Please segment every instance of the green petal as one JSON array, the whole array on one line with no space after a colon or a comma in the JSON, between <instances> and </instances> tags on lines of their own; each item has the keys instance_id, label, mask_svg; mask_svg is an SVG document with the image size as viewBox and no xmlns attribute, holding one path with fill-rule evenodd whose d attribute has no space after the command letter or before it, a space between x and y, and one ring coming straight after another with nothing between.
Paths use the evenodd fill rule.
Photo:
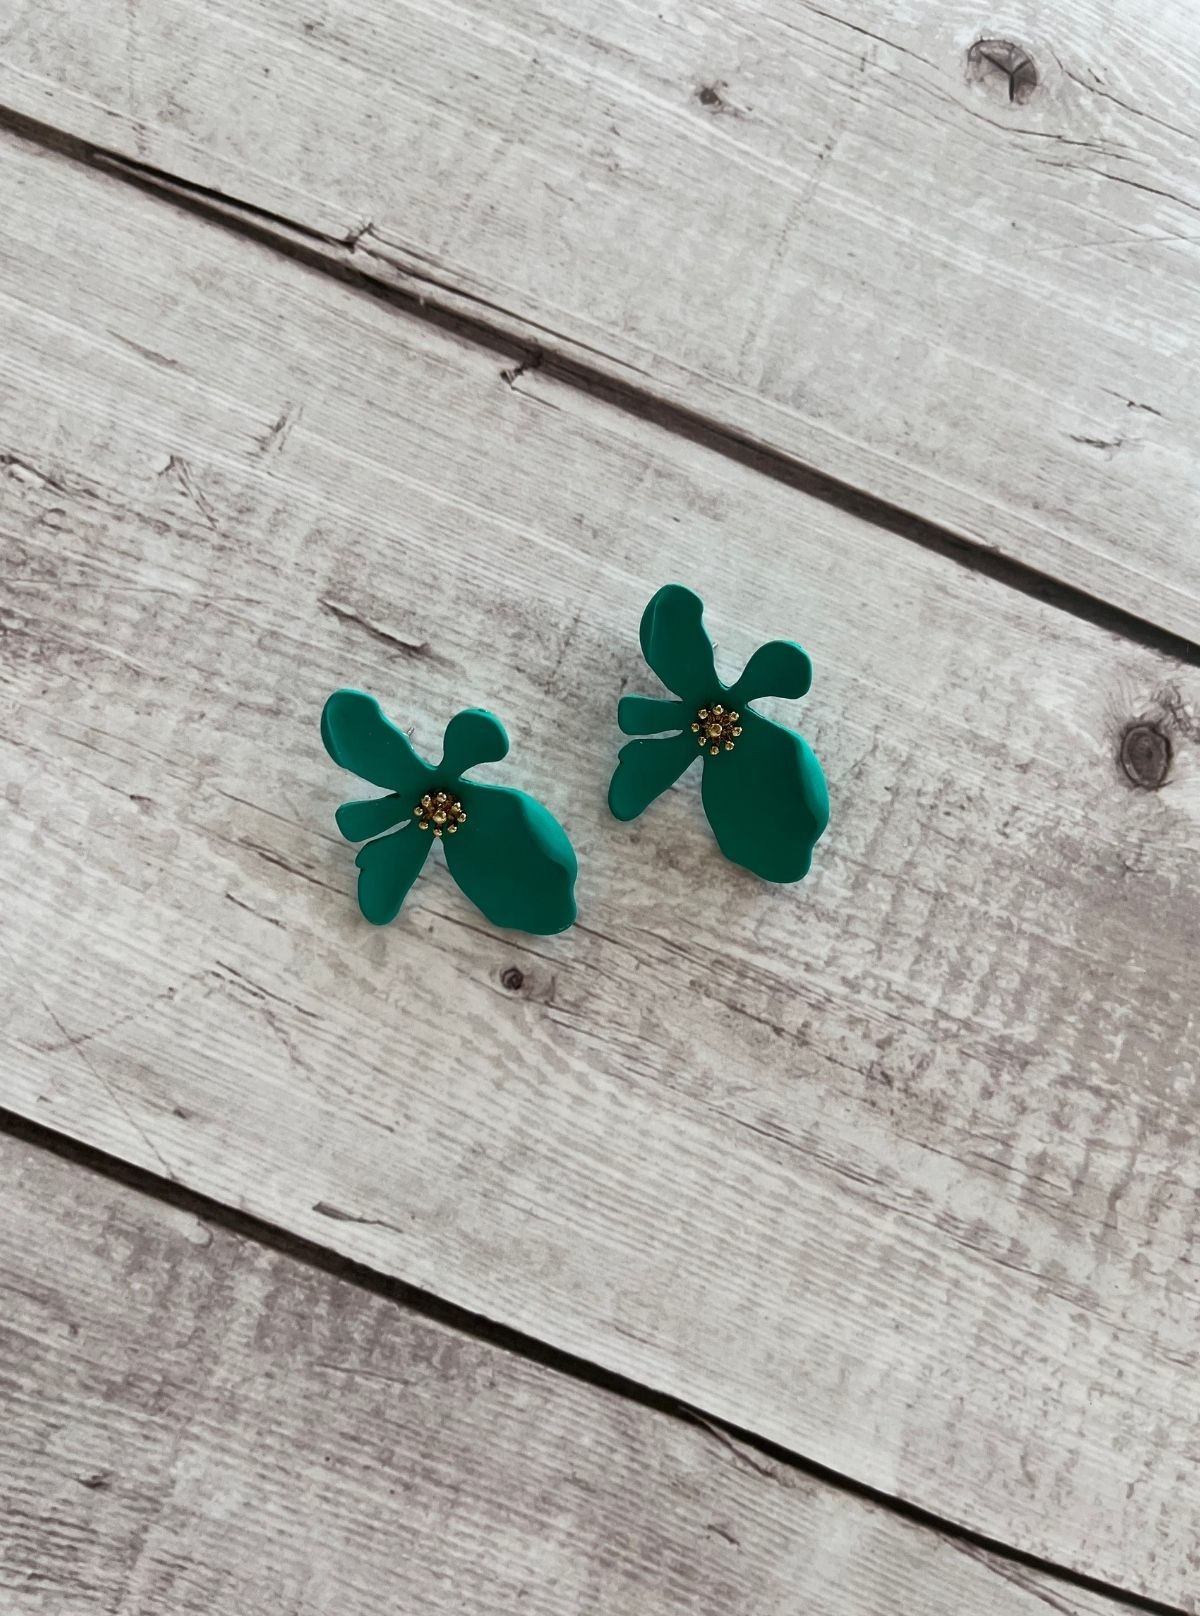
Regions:
<instances>
[{"instance_id":1,"label":"green petal","mask_svg":"<svg viewBox=\"0 0 1200 1616\"><path fill-rule=\"evenodd\" d=\"M705 757L703 801L707 817L723 854L732 861L773 883L800 880L810 868L812 848L828 824L829 808L825 781L818 759L800 735L749 710L740 717L743 732L732 752Z\"/></svg>"},{"instance_id":2,"label":"green petal","mask_svg":"<svg viewBox=\"0 0 1200 1616\"><path fill-rule=\"evenodd\" d=\"M411 798L393 794L381 798L357 800L342 804L336 811L335 817L338 829L346 841L361 842L379 835L411 816L413 805Z\"/></svg>"},{"instance_id":3,"label":"green petal","mask_svg":"<svg viewBox=\"0 0 1200 1616\"><path fill-rule=\"evenodd\" d=\"M414 751L406 735L388 720L374 697L357 690L343 689L332 694L326 701L321 720L321 736L329 755L341 766L371 783L407 796L415 792L419 797L431 772Z\"/></svg>"},{"instance_id":4,"label":"green petal","mask_svg":"<svg viewBox=\"0 0 1200 1616\"><path fill-rule=\"evenodd\" d=\"M472 782L462 789L461 798L468 820L455 834L443 838L447 864L458 885L493 925L539 934L552 934L566 929L576 918L574 892L577 864L574 851L564 829L547 809L522 791Z\"/></svg>"},{"instance_id":5,"label":"green petal","mask_svg":"<svg viewBox=\"0 0 1200 1616\"><path fill-rule=\"evenodd\" d=\"M372 924L383 925L394 919L421 868L433 839L429 832L423 832L414 821L400 830L363 845L355 860L359 868L358 901L362 913Z\"/></svg>"},{"instance_id":6,"label":"green petal","mask_svg":"<svg viewBox=\"0 0 1200 1616\"><path fill-rule=\"evenodd\" d=\"M448 724L444 736L442 766L437 772L447 778L456 778L479 763L501 760L508 754L509 742L503 724L495 715L483 709L467 709L456 714Z\"/></svg>"},{"instance_id":7,"label":"green petal","mask_svg":"<svg viewBox=\"0 0 1200 1616\"><path fill-rule=\"evenodd\" d=\"M608 799L611 812L618 820L627 821L635 818L678 779L699 754L695 738L689 730L673 737L635 740L622 747L610 785Z\"/></svg>"},{"instance_id":8,"label":"green petal","mask_svg":"<svg viewBox=\"0 0 1200 1616\"><path fill-rule=\"evenodd\" d=\"M699 706L712 699L722 688L715 672L712 646L702 621L703 605L698 596L680 584L667 584L659 590L646 607L640 624L640 643L647 663L669 689L689 703Z\"/></svg>"},{"instance_id":9,"label":"green petal","mask_svg":"<svg viewBox=\"0 0 1200 1616\"><path fill-rule=\"evenodd\" d=\"M694 717L694 712L681 701L636 695L624 695L618 701L618 727L627 735L656 735L681 728Z\"/></svg>"},{"instance_id":10,"label":"green petal","mask_svg":"<svg viewBox=\"0 0 1200 1616\"><path fill-rule=\"evenodd\" d=\"M792 641L776 640L762 645L754 652L739 679L729 691L726 699L727 705L734 708L763 696L798 698L808 693L812 680L812 665L809 657L802 647Z\"/></svg>"}]
</instances>

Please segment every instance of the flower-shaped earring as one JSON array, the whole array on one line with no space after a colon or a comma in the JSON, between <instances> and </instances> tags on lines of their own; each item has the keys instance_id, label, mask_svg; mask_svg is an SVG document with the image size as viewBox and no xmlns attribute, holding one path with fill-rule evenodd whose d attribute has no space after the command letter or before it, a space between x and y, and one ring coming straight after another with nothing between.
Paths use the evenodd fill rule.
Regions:
<instances>
[{"instance_id":1,"label":"flower-shaped earring","mask_svg":"<svg viewBox=\"0 0 1200 1616\"><path fill-rule=\"evenodd\" d=\"M802 697L813 679L810 658L797 643L773 640L754 652L739 679L727 688L716 675L712 645L702 623L703 604L693 592L678 584L667 584L654 595L641 619L640 642L647 663L679 700L626 695L618 703L618 725L624 734L662 738L634 740L622 748L609 791L610 810L621 821L635 818L678 779L698 755L704 760L702 795L705 812L723 855L771 882L794 882L808 873L814 845L828 825L829 809L826 783L817 758L801 735L752 711L747 704L760 696Z\"/></svg>"},{"instance_id":2,"label":"flower-shaped earring","mask_svg":"<svg viewBox=\"0 0 1200 1616\"><path fill-rule=\"evenodd\" d=\"M366 842L357 855L359 907L369 921L382 925L395 918L433 843L441 840L450 872L465 894L493 925L541 934L561 932L575 921L576 856L564 829L545 807L520 790L463 780L465 773L480 763L501 760L510 747L504 727L494 715L478 708L461 711L446 726L441 764L431 767L416 754L406 735L386 718L374 697L346 688L329 696L322 713L320 734L334 762L392 794L383 797L344 803L335 814L337 826L347 841Z\"/></svg>"}]
</instances>

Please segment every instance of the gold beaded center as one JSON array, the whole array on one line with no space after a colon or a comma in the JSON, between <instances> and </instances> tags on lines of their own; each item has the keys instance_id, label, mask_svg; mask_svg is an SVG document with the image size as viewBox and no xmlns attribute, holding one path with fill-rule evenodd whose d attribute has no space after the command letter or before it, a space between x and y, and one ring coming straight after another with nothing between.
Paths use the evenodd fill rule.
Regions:
<instances>
[{"instance_id":1,"label":"gold beaded center","mask_svg":"<svg viewBox=\"0 0 1200 1616\"><path fill-rule=\"evenodd\" d=\"M460 826L466 822L467 816L458 798L445 791L424 794L413 810L413 816L422 830L431 830L434 836L441 838L444 833L455 834Z\"/></svg>"},{"instance_id":2,"label":"gold beaded center","mask_svg":"<svg viewBox=\"0 0 1200 1616\"><path fill-rule=\"evenodd\" d=\"M703 707L698 711L696 719L691 725L691 730L696 736L699 747L707 749L712 756L716 756L722 751L733 751L736 739L743 733L739 722L740 714L736 711L727 711L720 703L710 707Z\"/></svg>"}]
</instances>

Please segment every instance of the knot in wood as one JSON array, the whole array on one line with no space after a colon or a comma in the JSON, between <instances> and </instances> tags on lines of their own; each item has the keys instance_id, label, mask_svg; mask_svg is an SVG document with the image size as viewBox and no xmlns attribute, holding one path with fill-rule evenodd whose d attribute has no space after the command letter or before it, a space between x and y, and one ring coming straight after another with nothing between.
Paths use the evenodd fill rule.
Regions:
<instances>
[{"instance_id":1,"label":"knot in wood","mask_svg":"<svg viewBox=\"0 0 1200 1616\"><path fill-rule=\"evenodd\" d=\"M982 39L975 42L967 52L967 82L977 85L997 98L1021 105L1029 100L1037 86L1039 78L1035 63L1027 51L1015 42L997 39Z\"/></svg>"},{"instance_id":2,"label":"knot in wood","mask_svg":"<svg viewBox=\"0 0 1200 1616\"><path fill-rule=\"evenodd\" d=\"M518 992L524 985L524 974L516 965L511 965L502 972L500 980L503 987L510 992Z\"/></svg>"},{"instance_id":3,"label":"knot in wood","mask_svg":"<svg viewBox=\"0 0 1200 1616\"><path fill-rule=\"evenodd\" d=\"M1154 724L1144 721L1129 724L1122 737L1119 754L1120 764L1127 778L1137 787L1144 790L1157 790L1165 783L1171 761L1171 747L1167 736Z\"/></svg>"}]
</instances>

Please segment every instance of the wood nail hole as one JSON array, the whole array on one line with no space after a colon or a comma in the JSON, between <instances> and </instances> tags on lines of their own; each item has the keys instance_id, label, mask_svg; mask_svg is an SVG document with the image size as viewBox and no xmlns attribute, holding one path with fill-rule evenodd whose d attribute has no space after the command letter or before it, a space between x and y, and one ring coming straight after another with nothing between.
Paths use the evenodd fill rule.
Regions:
<instances>
[{"instance_id":1,"label":"wood nail hole","mask_svg":"<svg viewBox=\"0 0 1200 1616\"><path fill-rule=\"evenodd\" d=\"M1169 739L1156 725L1142 720L1129 725L1122 736L1119 752L1119 761L1126 776L1132 784L1143 790L1157 790L1165 783L1170 767L1172 752Z\"/></svg>"},{"instance_id":2,"label":"wood nail hole","mask_svg":"<svg viewBox=\"0 0 1200 1616\"><path fill-rule=\"evenodd\" d=\"M714 115L727 114L739 119L744 115L743 110L730 101L727 96L728 86L724 80L715 80L695 86L693 92L698 103Z\"/></svg>"},{"instance_id":3,"label":"wood nail hole","mask_svg":"<svg viewBox=\"0 0 1200 1616\"><path fill-rule=\"evenodd\" d=\"M979 39L967 51L967 80L997 98L1019 105L1028 102L1040 81L1034 60L1023 47L1013 42L999 39Z\"/></svg>"}]
</instances>

